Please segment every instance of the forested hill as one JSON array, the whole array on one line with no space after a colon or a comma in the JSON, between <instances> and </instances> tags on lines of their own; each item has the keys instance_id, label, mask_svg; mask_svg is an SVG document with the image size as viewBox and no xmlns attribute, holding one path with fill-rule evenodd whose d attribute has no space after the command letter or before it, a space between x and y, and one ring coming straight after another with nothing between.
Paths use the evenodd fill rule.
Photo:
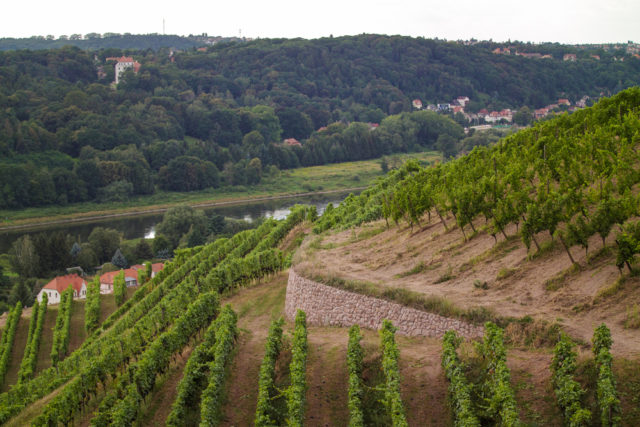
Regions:
<instances>
[{"instance_id":1,"label":"forested hill","mask_svg":"<svg viewBox=\"0 0 640 427\"><path fill-rule=\"evenodd\" d=\"M0 38L0 51L26 49L37 50L61 48L65 46L72 46L88 50L95 50L113 48L143 50L150 49L157 50L163 48L188 49L206 45L201 37L152 34L145 35L123 34L108 34L102 35L93 33L83 36L76 34L69 37L65 36L55 39L51 36L47 38L43 36L35 36L28 38Z\"/></svg>"},{"instance_id":2,"label":"forested hill","mask_svg":"<svg viewBox=\"0 0 640 427\"><path fill-rule=\"evenodd\" d=\"M304 104L307 99L345 99L367 106L374 106L391 115L409 107L410 101L415 98L431 103L448 102L458 96L468 96L472 99L471 108L518 108L523 105L538 108L564 97L574 101L585 95L610 94L638 83L640 76L640 59L630 56L625 62L614 59L618 52L606 52L600 49L580 50L570 46L517 44L511 45L512 55L500 55L492 53L497 44L489 42L470 44L429 39L378 35L361 35L335 38L282 40L268 39L242 44L228 44L213 46L210 54L181 56L178 65L189 70L213 70L230 79L246 78L235 81L248 86L257 97L273 99L280 103ZM515 55L516 51L548 54L553 57L535 59ZM577 52L575 62L563 60L564 54ZM589 56L598 54L599 60Z\"/></svg>"},{"instance_id":3,"label":"forested hill","mask_svg":"<svg viewBox=\"0 0 640 427\"><path fill-rule=\"evenodd\" d=\"M31 51L21 50L0 52L0 209L95 201L109 202L163 190L188 191L225 185L251 185L260 181L263 171L373 158L392 153L428 149L442 150L447 157L475 145L487 145L491 139L474 135L464 141L463 127L469 123L461 113L414 110L411 101L417 97L426 103L447 103L460 96L471 98L465 110L535 107L566 97L571 104L587 95L598 97L640 82L640 60L622 51L579 50L570 46L516 45L512 50L545 53L551 58L531 58L493 53L495 43L469 44L395 36L364 35L313 40L261 40L239 43L218 43L203 50L184 51L103 49L89 52L69 45L59 49ZM141 65L137 74L128 69L114 87L114 58L130 56ZM576 61L563 61L564 51L576 52Z\"/></svg>"}]
</instances>

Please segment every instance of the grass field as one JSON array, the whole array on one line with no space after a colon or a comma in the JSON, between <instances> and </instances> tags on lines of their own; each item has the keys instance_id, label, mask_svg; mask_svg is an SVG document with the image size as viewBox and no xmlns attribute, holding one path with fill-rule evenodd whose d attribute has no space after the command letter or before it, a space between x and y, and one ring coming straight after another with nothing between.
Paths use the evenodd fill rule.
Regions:
<instances>
[{"instance_id":1,"label":"grass field","mask_svg":"<svg viewBox=\"0 0 640 427\"><path fill-rule=\"evenodd\" d=\"M159 209L165 209L174 205L186 203L192 205L239 201L255 198L279 196L313 192L332 191L352 188L365 187L382 174L379 158L370 160L324 165L282 171L275 176L265 176L260 184L253 186L239 186L210 189L188 193L159 191L153 195L136 197L126 202L103 204L91 202L62 206L54 206L16 210L0 210L0 229L4 226L38 223L46 219L72 219L105 214L138 213ZM389 164L398 164L408 159L416 159L423 162L440 160L439 152L423 152L421 153L399 154L388 156Z\"/></svg>"}]
</instances>

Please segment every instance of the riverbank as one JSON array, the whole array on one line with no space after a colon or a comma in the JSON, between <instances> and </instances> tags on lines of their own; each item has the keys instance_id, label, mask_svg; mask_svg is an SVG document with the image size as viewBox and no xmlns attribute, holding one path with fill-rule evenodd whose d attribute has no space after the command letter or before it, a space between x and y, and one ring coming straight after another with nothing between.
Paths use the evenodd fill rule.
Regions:
<instances>
[{"instance_id":1,"label":"riverbank","mask_svg":"<svg viewBox=\"0 0 640 427\"><path fill-rule=\"evenodd\" d=\"M62 217L57 219L49 220L45 220L34 218L34 221L39 220L37 223L26 219L23 224L5 225L0 225L0 231L4 231L37 228L43 226L84 222L89 222L103 219L163 213L175 205L174 204L163 206L153 206L140 209L133 208L133 209L115 213L109 213L89 212L85 214L75 214L69 218ZM269 196L224 200L192 204L187 204L194 208L208 208L238 205L266 201L297 198L302 197L361 191L367 187L354 187L350 188L332 190L301 193L285 194L281 194Z\"/></svg>"},{"instance_id":2,"label":"riverbank","mask_svg":"<svg viewBox=\"0 0 640 427\"><path fill-rule=\"evenodd\" d=\"M200 208L230 205L320 194L330 194L336 192L356 191L365 187L383 174L380 165L380 158L364 161L343 163L309 167L282 171L275 175L264 177L261 183L250 187L226 187L186 193L174 192L158 192L152 195L136 197L126 202L108 203L96 203L90 202L64 206L56 206L0 211L0 231L29 229L57 224L94 221L98 219L145 215L161 213L174 206L184 204ZM423 152L388 156L390 164L399 163L411 158L424 162L439 159L439 154L435 152Z\"/></svg>"}]
</instances>

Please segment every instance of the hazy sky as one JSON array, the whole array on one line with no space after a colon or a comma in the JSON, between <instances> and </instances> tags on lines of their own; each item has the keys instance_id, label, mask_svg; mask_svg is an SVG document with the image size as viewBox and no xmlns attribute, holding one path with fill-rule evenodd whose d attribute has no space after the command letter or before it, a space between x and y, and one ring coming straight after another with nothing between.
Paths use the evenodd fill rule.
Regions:
<instances>
[{"instance_id":1,"label":"hazy sky","mask_svg":"<svg viewBox=\"0 0 640 427\"><path fill-rule=\"evenodd\" d=\"M0 37L28 37L32 35L60 35L113 32L141 34L161 32L164 17L166 33L183 35L207 33L211 35L236 36L240 33L247 37L297 37L310 38L367 33L396 34L455 40L472 38L497 41L514 40L538 42L551 41L570 43L584 43L640 41L640 0L540 0L534 1L508 0L399 0L395 1L379 0L362 1L340 0L293 0L197 1L193 0L171 1L108 0L103 2L89 2L85 0L7 0L0 7Z\"/></svg>"}]
</instances>

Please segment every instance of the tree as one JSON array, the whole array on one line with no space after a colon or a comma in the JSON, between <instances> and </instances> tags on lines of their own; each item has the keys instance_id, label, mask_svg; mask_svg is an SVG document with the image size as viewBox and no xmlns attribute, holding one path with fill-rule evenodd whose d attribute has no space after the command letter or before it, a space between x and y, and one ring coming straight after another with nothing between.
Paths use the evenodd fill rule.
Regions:
<instances>
[{"instance_id":1,"label":"tree","mask_svg":"<svg viewBox=\"0 0 640 427\"><path fill-rule=\"evenodd\" d=\"M32 277L37 276L39 269L39 263L40 259L37 253L31 237L27 234L14 241L9 253L12 267L17 273L23 277Z\"/></svg>"},{"instance_id":2,"label":"tree","mask_svg":"<svg viewBox=\"0 0 640 427\"><path fill-rule=\"evenodd\" d=\"M457 153L456 140L451 135L447 134L443 134L438 137L435 146L437 150L442 152L445 159L455 155Z\"/></svg>"},{"instance_id":3,"label":"tree","mask_svg":"<svg viewBox=\"0 0 640 427\"><path fill-rule=\"evenodd\" d=\"M127 260L122 253L119 247L114 254L111 260L111 263L118 267L123 268L127 268L128 264Z\"/></svg>"},{"instance_id":4,"label":"tree","mask_svg":"<svg viewBox=\"0 0 640 427\"><path fill-rule=\"evenodd\" d=\"M170 252L172 248L171 242L163 235L157 233L153 241L152 245L152 249L155 256L162 252Z\"/></svg>"},{"instance_id":5,"label":"tree","mask_svg":"<svg viewBox=\"0 0 640 427\"><path fill-rule=\"evenodd\" d=\"M134 249L134 253L136 260L145 260L153 258L153 253L152 249L147 240L143 238L137 243Z\"/></svg>"},{"instance_id":6,"label":"tree","mask_svg":"<svg viewBox=\"0 0 640 427\"><path fill-rule=\"evenodd\" d=\"M87 239L97 257L99 263L103 263L111 259L111 258L120 245L123 236L116 230L99 227L95 227Z\"/></svg>"},{"instance_id":7,"label":"tree","mask_svg":"<svg viewBox=\"0 0 640 427\"><path fill-rule=\"evenodd\" d=\"M521 126L526 126L531 123L533 119L533 115L529 107L523 105L513 116L513 122Z\"/></svg>"},{"instance_id":8,"label":"tree","mask_svg":"<svg viewBox=\"0 0 640 427\"><path fill-rule=\"evenodd\" d=\"M192 228L198 232L206 236L206 231L207 219L204 213L200 210L196 210L189 206L184 205L174 207L168 210L164 215L163 220L157 227L157 232L164 235L172 245L170 249L176 248L182 237L189 232Z\"/></svg>"},{"instance_id":9,"label":"tree","mask_svg":"<svg viewBox=\"0 0 640 427\"><path fill-rule=\"evenodd\" d=\"M17 302L21 302L24 307L29 306L33 304L33 296L31 290L27 284L23 281L17 281L11 289L11 293L9 297L9 303L14 306Z\"/></svg>"},{"instance_id":10,"label":"tree","mask_svg":"<svg viewBox=\"0 0 640 427\"><path fill-rule=\"evenodd\" d=\"M210 234L216 234L214 235L220 234L223 232L225 225L225 220L224 216L215 213L209 218L208 225L208 230Z\"/></svg>"}]
</instances>

